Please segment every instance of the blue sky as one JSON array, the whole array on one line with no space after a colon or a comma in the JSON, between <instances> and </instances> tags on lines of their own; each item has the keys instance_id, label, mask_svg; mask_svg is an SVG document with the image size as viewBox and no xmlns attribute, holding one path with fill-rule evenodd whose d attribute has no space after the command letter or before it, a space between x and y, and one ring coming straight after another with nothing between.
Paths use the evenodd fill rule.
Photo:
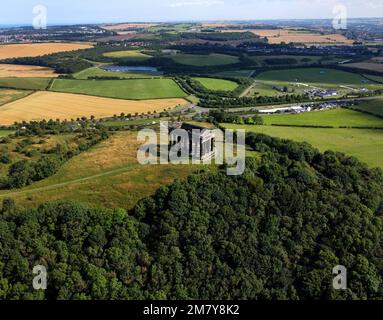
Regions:
<instances>
[{"instance_id":1,"label":"blue sky","mask_svg":"<svg viewBox=\"0 0 383 320\"><path fill-rule=\"evenodd\" d=\"M33 19L32 8L40 4L46 6L48 10L48 24L67 23L123 22L134 21L173 21L196 20L248 20L271 19L332 18L334 5L341 3L346 6L350 17L383 17L383 0L15 0L15 2L5 0L0 10L0 24L31 24Z\"/></svg>"}]
</instances>

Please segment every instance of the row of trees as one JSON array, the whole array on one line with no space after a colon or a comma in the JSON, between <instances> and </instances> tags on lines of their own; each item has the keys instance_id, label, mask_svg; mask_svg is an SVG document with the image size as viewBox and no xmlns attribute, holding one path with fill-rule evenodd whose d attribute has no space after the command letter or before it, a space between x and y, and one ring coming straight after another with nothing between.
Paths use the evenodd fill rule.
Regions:
<instances>
[{"instance_id":1,"label":"row of trees","mask_svg":"<svg viewBox=\"0 0 383 320\"><path fill-rule=\"evenodd\" d=\"M260 115L254 114L256 115L246 117L238 115L239 114L225 112L224 108L219 110L212 110L209 114L211 121L217 124L224 123L246 124L253 125L262 125L264 124L264 120Z\"/></svg>"},{"instance_id":2,"label":"row of trees","mask_svg":"<svg viewBox=\"0 0 383 320\"><path fill-rule=\"evenodd\" d=\"M245 108L254 107L258 105L277 104L285 104L307 102L312 100L308 95L304 94L285 94L287 95L273 96L244 97L228 98L223 98L218 96L210 95L205 98L201 98L199 105L206 108Z\"/></svg>"}]
</instances>

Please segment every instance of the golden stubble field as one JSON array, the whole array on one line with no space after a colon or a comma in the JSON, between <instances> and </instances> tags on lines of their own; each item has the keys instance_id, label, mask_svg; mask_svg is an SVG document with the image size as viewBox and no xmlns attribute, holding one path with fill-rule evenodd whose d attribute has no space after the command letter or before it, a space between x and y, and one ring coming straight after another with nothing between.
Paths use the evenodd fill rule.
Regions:
<instances>
[{"instance_id":1,"label":"golden stubble field","mask_svg":"<svg viewBox=\"0 0 383 320\"><path fill-rule=\"evenodd\" d=\"M33 57L55 53L62 52L74 51L76 50L92 48L93 46L89 44L71 43L31 43L29 44L20 44L0 45L0 60L5 59L25 57Z\"/></svg>"},{"instance_id":2,"label":"golden stubble field","mask_svg":"<svg viewBox=\"0 0 383 320\"><path fill-rule=\"evenodd\" d=\"M342 35L338 34L320 35L322 34L300 32L289 30L280 29L278 30L258 30L252 31L256 34L262 37L267 37L270 44L279 44L283 42L288 43L313 43L318 44L322 43L341 44L351 44L354 42L348 39Z\"/></svg>"},{"instance_id":3,"label":"golden stubble field","mask_svg":"<svg viewBox=\"0 0 383 320\"><path fill-rule=\"evenodd\" d=\"M40 78L38 77L47 78L52 78L57 77L60 75L54 72L54 70L46 67L23 65L4 64L0 64L0 77L12 77L25 78L23 77L30 78L28 77L35 78Z\"/></svg>"},{"instance_id":4,"label":"golden stubble field","mask_svg":"<svg viewBox=\"0 0 383 320\"><path fill-rule=\"evenodd\" d=\"M135 31L135 29L146 29L157 26L159 24L153 23L122 23L120 24L103 25L102 28L109 31L116 31L117 33L123 35L128 33L125 32Z\"/></svg>"},{"instance_id":5,"label":"golden stubble field","mask_svg":"<svg viewBox=\"0 0 383 320\"><path fill-rule=\"evenodd\" d=\"M54 119L67 120L79 118L84 116L88 118L93 115L96 118L112 117L115 114L119 115L123 112L126 114L133 113L131 114L139 113L158 112L181 105L186 105L187 101L183 99L166 99L146 100L138 101L106 98L75 94L48 92L37 92L27 97L10 103L0 107L0 125L10 125L16 122L45 120Z\"/></svg>"},{"instance_id":6,"label":"golden stubble field","mask_svg":"<svg viewBox=\"0 0 383 320\"><path fill-rule=\"evenodd\" d=\"M284 29L267 29L263 30L227 30L223 32L244 32L248 31L253 33L261 37L266 37L270 44L279 44L283 42L288 43L294 43L317 44L349 44L349 45L353 44L353 41L348 39L344 36L339 34L331 34L325 35L314 33L306 32Z\"/></svg>"}]
</instances>

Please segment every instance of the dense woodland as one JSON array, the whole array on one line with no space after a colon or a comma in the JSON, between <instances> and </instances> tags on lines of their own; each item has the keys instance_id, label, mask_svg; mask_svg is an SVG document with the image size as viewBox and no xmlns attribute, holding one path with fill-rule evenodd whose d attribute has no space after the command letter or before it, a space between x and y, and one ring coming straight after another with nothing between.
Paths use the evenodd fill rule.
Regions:
<instances>
[{"instance_id":1,"label":"dense woodland","mask_svg":"<svg viewBox=\"0 0 383 320\"><path fill-rule=\"evenodd\" d=\"M21 209L10 198L3 201L0 217L0 298L25 299L277 299L382 299L383 253L382 247L383 233L383 175L380 169L371 170L357 160L338 153L328 152L324 154L308 145L276 139L261 135L248 134L247 144L261 155L259 159L249 158L244 176L228 177L224 170L213 173L202 173L158 190L155 196L142 200L132 211L90 208L74 203L59 203L43 204L37 209ZM48 291L32 291L32 267L43 263L48 269ZM332 290L333 267L341 263L348 268L348 289L344 291Z\"/></svg>"}]
</instances>

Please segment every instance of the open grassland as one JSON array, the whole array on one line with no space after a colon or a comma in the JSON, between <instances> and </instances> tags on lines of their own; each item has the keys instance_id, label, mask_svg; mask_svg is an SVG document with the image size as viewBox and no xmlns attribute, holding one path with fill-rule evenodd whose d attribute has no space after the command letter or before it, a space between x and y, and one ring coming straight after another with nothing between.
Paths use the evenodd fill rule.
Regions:
<instances>
[{"instance_id":1,"label":"open grassland","mask_svg":"<svg viewBox=\"0 0 383 320\"><path fill-rule=\"evenodd\" d=\"M248 78L252 76L254 74L255 70L234 70L232 71L224 71L212 74L212 76L223 77L233 77L244 78Z\"/></svg>"},{"instance_id":2,"label":"open grassland","mask_svg":"<svg viewBox=\"0 0 383 320\"><path fill-rule=\"evenodd\" d=\"M10 77L6 78L0 78L0 88L24 89L25 90L46 90L49 84L52 79L50 78L17 78Z\"/></svg>"},{"instance_id":3,"label":"open grassland","mask_svg":"<svg viewBox=\"0 0 383 320\"><path fill-rule=\"evenodd\" d=\"M363 80L367 80L360 75L353 73L341 71L325 68L302 68L300 69L296 69L280 70L270 71L264 72L257 76L257 79L262 80L270 81L297 82L309 83L314 84L339 84L360 85L364 84Z\"/></svg>"},{"instance_id":4,"label":"open grassland","mask_svg":"<svg viewBox=\"0 0 383 320\"><path fill-rule=\"evenodd\" d=\"M323 34L302 31L283 29L272 29L268 30L248 30L261 37L266 37L269 43L271 44L292 43L317 44L345 44L352 45L354 41L348 39L344 36L339 34L335 34L321 35Z\"/></svg>"},{"instance_id":5,"label":"open grassland","mask_svg":"<svg viewBox=\"0 0 383 320\"><path fill-rule=\"evenodd\" d=\"M177 179L184 179L194 171L199 170L202 166L176 165L150 165L144 166L137 163L137 149L139 145L136 134L131 132L119 132L106 141L88 151L76 156L65 164L56 175L23 189L12 191L0 191L0 198L11 197L22 205L33 206L46 201L63 200L73 200L89 204L93 206L131 208L142 198L152 195L161 186L170 184Z\"/></svg>"},{"instance_id":6,"label":"open grassland","mask_svg":"<svg viewBox=\"0 0 383 320\"><path fill-rule=\"evenodd\" d=\"M268 115L262 116L266 125L270 125L274 124L279 125L287 125L302 126L306 125L315 126L347 127L379 127L383 128L383 119L356 111L345 109L332 109L334 110L311 112L300 114L278 115Z\"/></svg>"},{"instance_id":7,"label":"open grassland","mask_svg":"<svg viewBox=\"0 0 383 320\"><path fill-rule=\"evenodd\" d=\"M149 99L174 98L187 97L186 93L171 79L148 79L114 80L76 80L58 79L53 82L50 90L61 92L84 94L104 97L124 99L142 100Z\"/></svg>"},{"instance_id":8,"label":"open grassland","mask_svg":"<svg viewBox=\"0 0 383 320\"><path fill-rule=\"evenodd\" d=\"M0 64L0 78L2 77L33 78L33 77L38 78L40 77L45 78L51 78L58 77L59 74L55 73L53 69L45 67L35 66L22 65L6 64Z\"/></svg>"},{"instance_id":9,"label":"open grassland","mask_svg":"<svg viewBox=\"0 0 383 320\"><path fill-rule=\"evenodd\" d=\"M0 130L0 137L9 135L14 133L14 131L8 130Z\"/></svg>"},{"instance_id":10,"label":"open grassland","mask_svg":"<svg viewBox=\"0 0 383 320\"><path fill-rule=\"evenodd\" d=\"M75 79L85 80L89 78L90 77L116 77L124 79L137 78L155 78L161 75L161 73L159 72L142 73L128 72L117 72L109 71L101 69L98 67L92 67L87 69L86 69L75 74L74 75Z\"/></svg>"},{"instance_id":11,"label":"open grassland","mask_svg":"<svg viewBox=\"0 0 383 320\"><path fill-rule=\"evenodd\" d=\"M97 118L109 117L123 112L127 114L158 112L181 105L188 104L184 99L161 99L137 101L117 99L112 99L82 95L48 92L37 92L23 99L18 100L5 105L0 108L0 124L5 125L9 125L15 122L49 119L76 119L84 116L88 118L92 115Z\"/></svg>"},{"instance_id":12,"label":"open grassland","mask_svg":"<svg viewBox=\"0 0 383 320\"><path fill-rule=\"evenodd\" d=\"M291 64L290 60L294 60L297 62L292 65L304 65L302 66L309 64L317 63L322 60L322 57L318 56L305 56L283 55L273 55L271 56L249 56L249 59L253 60L255 62L260 66L264 66L285 65L291 66ZM339 59L337 60L333 58L330 59L323 62L324 63L330 63L335 61L339 61ZM275 64L270 63L270 60L274 60L279 61L281 62L280 64ZM288 60L287 63L282 63L286 59Z\"/></svg>"},{"instance_id":13,"label":"open grassland","mask_svg":"<svg viewBox=\"0 0 383 320\"><path fill-rule=\"evenodd\" d=\"M366 112L374 114L378 116L383 117L383 98L381 97L376 99L371 100L367 100L360 103L352 107L354 109L359 110L363 112Z\"/></svg>"},{"instance_id":14,"label":"open grassland","mask_svg":"<svg viewBox=\"0 0 383 320\"><path fill-rule=\"evenodd\" d=\"M30 44L20 44L0 45L0 60L4 59L24 57L33 57L45 55L54 53L72 51L91 48L94 46L88 44L72 43L32 43Z\"/></svg>"},{"instance_id":15,"label":"open grassland","mask_svg":"<svg viewBox=\"0 0 383 320\"><path fill-rule=\"evenodd\" d=\"M199 55L197 54L179 54L170 56L176 63L180 64L196 66L204 67L205 66L210 66L225 65L238 63L239 61L238 57L222 54Z\"/></svg>"},{"instance_id":16,"label":"open grassland","mask_svg":"<svg viewBox=\"0 0 383 320\"><path fill-rule=\"evenodd\" d=\"M363 76L374 81L381 83L383 83L383 76L367 75L365 75Z\"/></svg>"},{"instance_id":17,"label":"open grassland","mask_svg":"<svg viewBox=\"0 0 383 320\"><path fill-rule=\"evenodd\" d=\"M285 139L289 139L301 142L307 142L322 151L331 150L341 152L357 158L371 167L378 167L383 168L383 130L359 129L338 129L306 128L284 127L262 126L241 125L225 124L224 127L232 129L244 129L248 132L255 132Z\"/></svg>"},{"instance_id":18,"label":"open grassland","mask_svg":"<svg viewBox=\"0 0 383 320\"><path fill-rule=\"evenodd\" d=\"M22 90L4 89L0 89L0 106L13 101L23 98L32 93L32 91Z\"/></svg>"},{"instance_id":19,"label":"open grassland","mask_svg":"<svg viewBox=\"0 0 383 320\"><path fill-rule=\"evenodd\" d=\"M105 53L104 56L112 58L121 58L128 59L134 61L143 61L151 58L151 56L143 53L137 50L132 50L130 51L118 51Z\"/></svg>"},{"instance_id":20,"label":"open grassland","mask_svg":"<svg viewBox=\"0 0 383 320\"><path fill-rule=\"evenodd\" d=\"M231 91L235 90L238 86L239 85L235 82L227 80L214 78L205 78L197 77L193 79L199 82L206 88L210 90Z\"/></svg>"},{"instance_id":21,"label":"open grassland","mask_svg":"<svg viewBox=\"0 0 383 320\"><path fill-rule=\"evenodd\" d=\"M324 88L351 91L356 90L359 88L367 88L371 90L379 89L383 88L382 84L377 83L373 80L368 80L359 74L326 68L301 68L299 69L277 70L263 72L256 77L256 81L262 81L267 86L288 86L289 88L292 86L296 89Z\"/></svg>"}]
</instances>

